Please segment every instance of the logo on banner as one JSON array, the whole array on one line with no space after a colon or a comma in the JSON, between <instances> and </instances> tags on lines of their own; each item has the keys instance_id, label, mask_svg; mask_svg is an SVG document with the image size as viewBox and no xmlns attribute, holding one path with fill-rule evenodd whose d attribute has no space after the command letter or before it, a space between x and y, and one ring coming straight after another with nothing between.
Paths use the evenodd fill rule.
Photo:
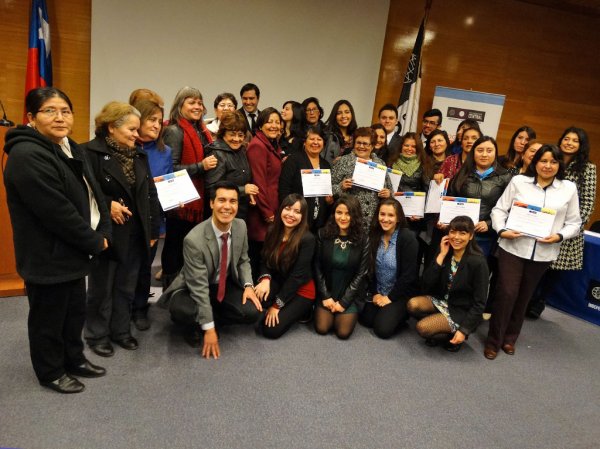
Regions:
<instances>
[{"instance_id":1,"label":"logo on banner","mask_svg":"<svg viewBox=\"0 0 600 449\"><path fill-rule=\"evenodd\" d=\"M588 307L597 311L600 311L600 282L593 279L590 283L587 294Z\"/></svg>"},{"instance_id":2,"label":"logo on banner","mask_svg":"<svg viewBox=\"0 0 600 449\"><path fill-rule=\"evenodd\" d=\"M479 122L484 122L486 113L485 111L480 111L461 108L455 107L449 107L447 110L447 117L456 119L460 120L471 119L475 120Z\"/></svg>"}]
</instances>

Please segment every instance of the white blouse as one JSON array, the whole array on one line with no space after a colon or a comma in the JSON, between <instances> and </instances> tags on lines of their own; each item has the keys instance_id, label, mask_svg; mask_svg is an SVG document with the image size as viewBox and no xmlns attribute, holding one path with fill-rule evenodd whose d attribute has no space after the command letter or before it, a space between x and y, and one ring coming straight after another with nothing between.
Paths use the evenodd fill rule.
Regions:
<instances>
[{"instance_id":1,"label":"white blouse","mask_svg":"<svg viewBox=\"0 0 600 449\"><path fill-rule=\"evenodd\" d=\"M555 179L549 186L543 188L536 182L534 178L522 175L516 175L511 181L491 212L492 226L496 232L502 231L505 227L513 200L522 202L540 207L550 208L556 210L556 215L552 229L552 234L560 233L565 240L577 236L581 225L581 219L579 209L579 202L576 185L572 181ZM534 237L522 236L514 239L499 238L499 246L506 251L518 257L535 261L547 262L555 260L558 256L561 243L540 243Z\"/></svg>"}]
</instances>

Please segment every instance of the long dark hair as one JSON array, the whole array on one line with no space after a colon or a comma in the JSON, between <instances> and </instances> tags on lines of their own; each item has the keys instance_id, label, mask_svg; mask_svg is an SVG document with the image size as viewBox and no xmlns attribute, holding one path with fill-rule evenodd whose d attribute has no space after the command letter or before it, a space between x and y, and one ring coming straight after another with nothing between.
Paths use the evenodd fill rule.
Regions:
<instances>
[{"instance_id":1,"label":"long dark hair","mask_svg":"<svg viewBox=\"0 0 600 449\"><path fill-rule=\"evenodd\" d=\"M473 237L466 246L464 254L467 255L484 255L483 252L477 243L474 237L475 231L475 227L473 222L471 218L467 216L458 216L453 218L449 224L448 229L448 235L450 231L455 231L466 232L473 236ZM448 254L444 260L450 260L453 255L453 250L448 252Z\"/></svg>"},{"instance_id":2,"label":"long dark hair","mask_svg":"<svg viewBox=\"0 0 600 449\"><path fill-rule=\"evenodd\" d=\"M537 173L536 166L545 153L550 152L553 158L559 162L559 168L557 174L555 178L560 180L564 179L565 167L563 155L560 149L555 145L548 144L544 144L538 150L534 156L524 175L537 179Z\"/></svg>"},{"instance_id":3,"label":"long dark hair","mask_svg":"<svg viewBox=\"0 0 600 449\"><path fill-rule=\"evenodd\" d=\"M510 141L508 150L506 155L505 160L507 164L507 167L516 165L517 153L514 148L514 144L516 139L520 133L524 131L527 132L529 139L534 139L537 137L536 133L534 129L530 127L525 125L517 129L513 135Z\"/></svg>"},{"instance_id":4,"label":"long dark hair","mask_svg":"<svg viewBox=\"0 0 600 449\"><path fill-rule=\"evenodd\" d=\"M286 196L281 203L275 216L274 222L267 231L262 252L262 256L269 268L284 272L288 271L295 262L298 254L300 242L305 233L308 232L307 203L303 196L293 193ZM300 203L302 218L297 227L293 229L282 251L280 249L284 235L284 226L281 218L281 214L284 209L288 207L293 206L296 202Z\"/></svg>"},{"instance_id":5,"label":"long dark hair","mask_svg":"<svg viewBox=\"0 0 600 449\"><path fill-rule=\"evenodd\" d=\"M360 242L364 239L362 225L363 219L361 207L356 197L348 194L342 194L335 203L332 209L332 212L326 224L323 229L322 233L325 238L331 239L339 236L340 230L335 220L335 212L339 205L344 205L347 207L350 217L350 224L348 232L348 239L355 243Z\"/></svg>"},{"instance_id":6,"label":"long dark hair","mask_svg":"<svg viewBox=\"0 0 600 449\"><path fill-rule=\"evenodd\" d=\"M466 159L458 173L452 178L450 186L450 191L459 195L466 181L469 177L476 169L476 165L474 159L474 155L476 147L485 142L491 142L495 149L495 157L492 166L494 170L500 173L504 173L507 171L498 164L498 147L494 138L490 136L482 136L474 142L471 150L467 155Z\"/></svg>"},{"instance_id":7,"label":"long dark hair","mask_svg":"<svg viewBox=\"0 0 600 449\"><path fill-rule=\"evenodd\" d=\"M414 132L406 132L402 137L400 143L396 149L388 156L387 165L390 167L399 159L402 152L402 148L406 140L411 139L415 141L416 147L416 155L422 167L425 162L425 155L422 142L419 136Z\"/></svg>"},{"instance_id":8,"label":"long dark hair","mask_svg":"<svg viewBox=\"0 0 600 449\"><path fill-rule=\"evenodd\" d=\"M587 133L584 129L572 126L564 131L558 141L558 146L560 147L562 141L567 134L572 133L577 134L579 141L579 149L575 155L571 162L573 171L575 172L577 180L576 183L579 191L580 185L584 182L583 175L584 171L589 160L589 154L590 150L589 139Z\"/></svg>"},{"instance_id":9,"label":"long dark hair","mask_svg":"<svg viewBox=\"0 0 600 449\"><path fill-rule=\"evenodd\" d=\"M290 137L295 138L299 137L302 138L303 132L302 133L303 128L302 123L303 109L300 103L292 100L287 100L289 101L284 102L282 107L285 108L286 104L290 104L292 108L292 118L289 129L290 133ZM284 123L285 126L285 120ZM284 133L285 136L285 130Z\"/></svg>"},{"instance_id":10,"label":"long dark hair","mask_svg":"<svg viewBox=\"0 0 600 449\"><path fill-rule=\"evenodd\" d=\"M332 108L331 112L325 124L327 130L337 135L341 139L340 142L343 142L342 133L337 122L336 118L338 110L343 104L347 105L352 115L352 118L347 128L347 135L352 136L358 127L353 106L348 100L343 99L337 101Z\"/></svg>"},{"instance_id":11,"label":"long dark hair","mask_svg":"<svg viewBox=\"0 0 600 449\"><path fill-rule=\"evenodd\" d=\"M394 208L397 219L397 224L396 229L400 229L408 227L407 221L401 205L398 201L393 198L386 198L379 202L371 223L370 234L369 232L370 258L370 262L371 272L374 272L377 252L381 238L384 233L379 223L378 218L379 213L382 206L391 206Z\"/></svg>"}]
</instances>

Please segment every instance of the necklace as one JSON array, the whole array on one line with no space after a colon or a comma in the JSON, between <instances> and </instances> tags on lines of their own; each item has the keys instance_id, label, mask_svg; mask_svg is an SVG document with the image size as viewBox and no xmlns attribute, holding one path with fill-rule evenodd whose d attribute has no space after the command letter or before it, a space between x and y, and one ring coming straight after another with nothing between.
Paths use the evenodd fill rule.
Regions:
<instances>
[{"instance_id":1,"label":"necklace","mask_svg":"<svg viewBox=\"0 0 600 449\"><path fill-rule=\"evenodd\" d=\"M352 243L348 240L343 240L339 237L334 240L334 244L339 245L342 250L345 250L348 244L350 244Z\"/></svg>"}]
</instances>

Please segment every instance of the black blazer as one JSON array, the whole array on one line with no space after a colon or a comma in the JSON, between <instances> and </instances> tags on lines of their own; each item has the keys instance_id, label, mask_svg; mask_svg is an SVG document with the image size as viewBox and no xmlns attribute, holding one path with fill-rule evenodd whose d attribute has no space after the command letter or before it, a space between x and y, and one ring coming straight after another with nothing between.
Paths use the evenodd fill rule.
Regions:
<instances>
[{"instance_id":1,"label":"black blazer","mask_svg":"<svg viewBox=\"0 0 600 449\"><path fill-rule=\"evenodd\" d=\"M147 255L150 256L150 240L159 238L160 222L160 207L154 182L150 172L146 153L138 147L134 163L134 167L136 179L134 186L130 188L122 168L117 159L113 157L112 151L101 136L94 139L82 145L88 155L93 172L103 192L107 207L110 212L112 201L119 202L120 198L134 215L123 225L112 224L113 236L110 249L112 255L116 260L125 261L132 226L137 217L142 230Z\"/></svg>"},{"instance_id":2,"label":"black blazer","mask_svg":"<svg viewBox=\"0 0 600 449\"><path fill-rule=\"evenodd\" d=\"M349 244L349 248L348 267L357 267L352 281L348 284L342 297L333 299L339 301L342 306L347 309L351 304L356 303L360 310L364 304L365 291L369 262L369 247L368 240L365 239L359 242ZM315 280L318 300L323 300L331 297L331 265L333 254L334 238L327 238L323 237L323 230L320 230L317 235L317 239L314 263Z\"/></svg>"},{"instance_id":3,"label":"black blazer","mask_svg":"<svg viewBox=\"0 0 600 449\"><path fill-rule=\"evenodd\" d=\"M448 256L441 267L434 259L423 275L423 284L425 293L441 299L448 293L448 305L451 318L458 325L461 332L466 335L474 331L480 322L485 308L489 286L489 272L486 258L481 255L469 255L465 254L460 262L451 288L448 292L448 278L450 270L450 260Z\"/></svg>"},{"instance_id":4,"label":"black blazer","mask_svg":"<svg viewBox=\"0 0 600 449\"><path fill-rule=\"evenodd\" d=\"M286 196L291 193L295 193L303 195L303 190L301 176L301 169L313 169L308 156L304 150L293 154L286 158L282 165L281 173L279 179L279 202L281 203ZM315 220L313 219L315 206L315 198L306 198L308 208L307 213L310 230L315 233L324 225L326 220L329 215L329 207L325 200L325 197L318 197L319 212ZM321 169L331 169L331 165L324 159L320 156L319 165Z\"/></svg>"},{"instance_id":5,"label":"black blazer","mask_svg":"<svg viewBox=\"0 0 600 449\"><path fill-rule=\"evenodd\" d=\"M268 274L271 278L270 299L279 299L285 304L295 296L298 289L303 285L313 278L312 264L315 248L315 238L313 234L307 231L302 237L300 242L298 254L296 260L288 271L284 271L277 267L268 267L264 257L261 262L261 268L259 278Z\"/></svg>"},{"instance_id":6,"label":"black blazer","mask_svg":"<svg viewBox=\"0 0 600 449\"><path fill-rule=\"evenodd\" d=\"M418 242L414 232L407 228L402 228L398 230L396 245L396 262L397 266L396 273L396 281L391 291L388 295L389 299L393 302L400 301L407 301L418 294L418 266L417 262L418 254ZM371 277L370 292L372 296L378 293L377 288L377 273L375 269Z\"/></svg>"}]
</instances>

